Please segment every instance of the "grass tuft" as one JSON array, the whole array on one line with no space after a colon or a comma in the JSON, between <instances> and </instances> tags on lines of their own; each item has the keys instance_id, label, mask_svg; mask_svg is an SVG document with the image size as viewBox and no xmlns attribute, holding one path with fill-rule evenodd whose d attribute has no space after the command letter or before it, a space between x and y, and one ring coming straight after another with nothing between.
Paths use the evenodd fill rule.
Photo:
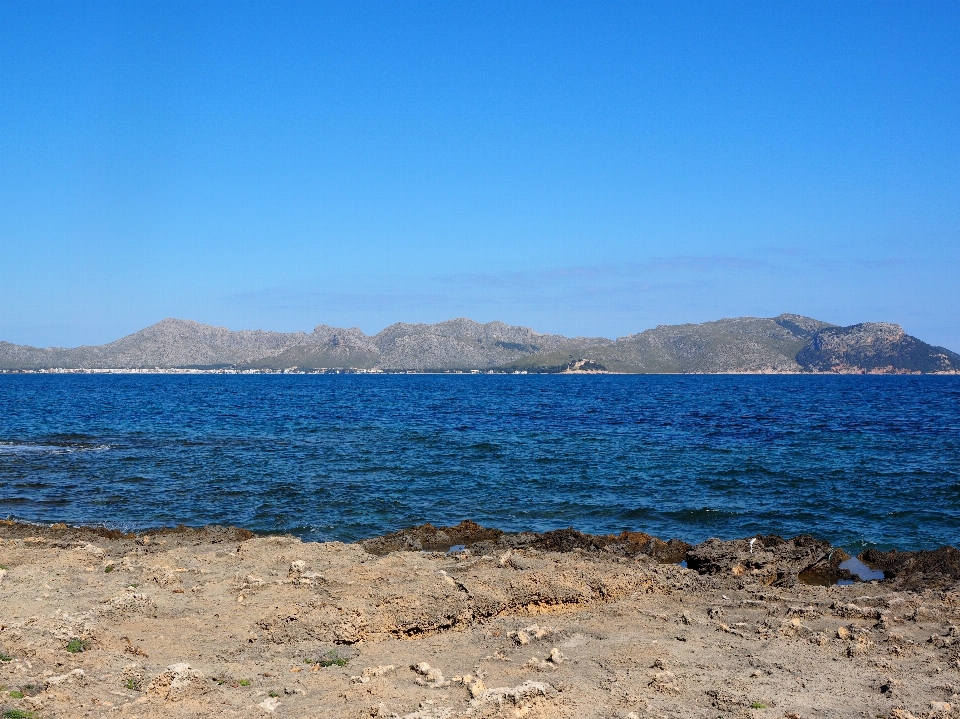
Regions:
<instances>
[{"instance_id":1,"label":"grass tuft","mask_svg":"<svg viewBox=\"0 0 960 719\"><path fill-rule=\"evenodd\" d=\"M10 698L15 699L22 699L24 696L23 692L15 690L11 690L9 693Z\"/></svg>"},{"instance_id":2,"label":"grass tuft","mask_svg":"<svg viewBox=\"0 0 960 719\"><path fill-rule=\"evenodd\" d=\"M0 662L8 662L12 661L12 657L8 655L3 652L0 652Z\"/></svg>"},{"instance_id":3,"label":"grass tuft","mask_svg":"<svg viewBox=\"0 0 960 719\"><path fill-rule=\"evenodd\" d=\"M239 682L240 686L250 686L251 682L250 680L246 679L240 679Z\"/></svg>"},{"instance_id":4,"label":"grass tuft","mask_svg":"<svg viewBox=\"0 0 960 719\"><path fill-rule=\"evenodd\" d=\"M2 714L3 719L35 719L36 715L33 711L25 711L17 709L13 709L5 712Z\"/></svg>"},{"instance_id":5,"label":"grass tuft","mask_svg":"<svg viewBox=\"0 0 960 719\"><path fill-rule=\"evenodd\" d=\"M70 640L66 646L66 650L71 653L79 653L84 651L88 649L88 645L86 641L82 639L74 639Z\"/></svg>"},{"instance_id":6,"label":"grass tuft","mask_svg":"<svg viewBox=\"0 0 960 719\"><path fill-rule=\"evenodd\" d=\"M104 568L104 573L109 573L114 571L115 567L113 564L107 564Z\"/></svg>"},{"instance_id":7,"label":"grass tuft","mask_svg":"<svg viewBox=\"0 0 960 719\"><path fill-rule=\"evenodd\" d=\"M764 709L768 707L763 703L761 702L754 702L752 703L751 703L750 707L756 709Z\"/></svg>"},{"instance_id":8,"label":"grass tuft","mask_svg":"<svg viewBox=\"0 0 960 719\"><path fill-rule=\"evenodd\" d=\"M340 656L336 650L332 650L318 659L305 658L303 663L318 665L322 667L338 666L341 667L345 666L349 663L349 658Z\"/></svg>"}]
</instances>

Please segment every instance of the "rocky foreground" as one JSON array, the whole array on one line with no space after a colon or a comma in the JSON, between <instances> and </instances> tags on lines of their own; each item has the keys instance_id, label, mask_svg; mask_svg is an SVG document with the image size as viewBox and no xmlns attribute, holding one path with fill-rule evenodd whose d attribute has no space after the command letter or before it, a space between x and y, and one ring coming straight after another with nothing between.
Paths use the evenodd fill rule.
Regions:
<instances>
[{"instance_id":1,"label":"rocky foreground","mask_svg":"<svg viewBox=\"0 0 960 719\"><path fill-rule=\"evenodd\" d=\"M167 530L139 537L101 530L34 526L0 522L0 717L21 717L403 717L407 719L553 717L960 717L960 552L951 548L925 553L875 553L866 559L886 570L891 580L836 586L846 554L810 537L707 542L696 547L637 534L593 538L568 529L541 535L508 535L467 523L446 529L422 527L359 544L313 543L222 528Z\"/></svg>"}]
</instances>

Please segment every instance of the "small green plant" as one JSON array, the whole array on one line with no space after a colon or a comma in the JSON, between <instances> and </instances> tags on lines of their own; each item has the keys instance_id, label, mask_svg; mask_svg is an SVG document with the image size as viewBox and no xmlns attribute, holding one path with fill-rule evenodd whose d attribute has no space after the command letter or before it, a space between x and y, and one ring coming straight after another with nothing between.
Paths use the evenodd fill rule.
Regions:
<instances>
[{"instance_id":1,"label":"small green plant","mask_svg":"<svg viewBox=\"0 0 960 719\"><path fill-rule=\"evenodd\" d=\"M752 703L751 703L750 707L756 709L764 709L768 707L763 703L761 702L754 702Z\"/></svg>"},{"instance_id":2,"label":"small green plant","mask_svg":"<svg viewBox=\"0 0 960 719\"><path fill-rule=\"evenodd\" d=\"M337 666L343 667L347 665L349 661L349 658L340 656L335 649L327 653L318 659L305 658L303 663L310 664L317 664L322 667Z\"/></svg>"},{"instance_id":3,"label":"small green plant","mask_svg":"<svg viewBox=\"0 0 960 719\"><path fill-rule=\"evenodd\" d=\"M239 682L240 686L250 686L251 682L250 680L246 679L240 679Z\"/></svg>"},{"instance_id":4,"label":"small green plant","mask_svg":"<svg viewBox=\"0 0 960 719\"><path fill-rule=\"evenodd\" d=\"M8 568L7 566L0 564L0 570L7 570Z\"/></svg>"},{"instance_id":5,"label":"small green plant","mask_svg":"<svg viewBox=\"0 0 960 719\"><path fill-rule=\"evenodd\" d=\"M15 709L7 711L2 715L3 719L35 719L36 715L34 712Z\"/></svg>"},{"instance_id":6,"label":"small green plant","mask_svg":"<svg viewBox=\"0 0 960 719\"><path fill-rule=\"evenodd\" d=\"M0 652L0 662L8 662L12 661L12 657L1 651Z\"/></svg>"},{"instance_id":7,"label":"small green plant","mask_svg":"<svg viewBox=\"0 0 960 719\"><path fill-rule=\"evenodd\" d=\"M269 696L274 698L279 697L279 695L276 691L272 690L269 692Z\"/></svg>"},{"instance_id":8,"label":"small green plant","mask_svg":"<svg viewBox=\"0 0 960 719\"><path fill-rule=\"evenodd\" d=\"M85 651L88 647L86 641L81 639L71 639L66 646L67 651L71 653L79 653Z\"/></svg>"},{"instance_id":9,"label":"small green plant","mask_svg":"<svg viewBox=\"0 0 960 719\"><path fill-rule=\"evenodd\" d=\"M132 677L127 679L125 685L126 689L133 691L140 691L140 681L137 679Z\"/></svg>"},{"instance_id":10,"label":"small green plant","mask_svg":"<svg viewBox=\"0 0 960 719\"><path fill-rule=\"evenodd\" d=\"M109 573L114 571L115 567L113 564L107 564L104 568L104 573Z\"/></svg>"},{"instance_id":11,"label":"small green plant","mask_svg":"<svg viewBox=\"0 0 960 719\"><path fill-rule=\"evenodd\" d=\"M15 699L22 699L24 696L23 692L14 690L11 690L9 693L10 698Z\"/></svg>"},{"instance_id":12,"label":"small green plant","mask_svg":"<svg viewBox=\"0 0 960 719\"><path fill-rule=\"evenodd\" d=\"M128 585L128 588L132 588L134 589L139 587L139 584L133 583L135 584L132 584Z\"/></svg>"}]
</instances>

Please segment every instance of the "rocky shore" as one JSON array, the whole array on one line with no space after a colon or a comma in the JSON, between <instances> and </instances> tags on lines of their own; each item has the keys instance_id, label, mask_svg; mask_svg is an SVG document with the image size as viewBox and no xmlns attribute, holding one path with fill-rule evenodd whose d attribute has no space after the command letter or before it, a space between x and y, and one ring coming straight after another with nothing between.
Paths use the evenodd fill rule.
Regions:
<instances>
[{"instance_id":1,"label":"rocky shore","mask_svg":"<svg viewBox=\"0 0 960 719\"><path fill-rule=\"evenodd\" d=\"M100 717L402 717L406 719L517 717L758 717L960 717L960 552L949 547L929 552L866 552L859 559L888 578L865 582L849 572L848 554L812 537L759 537L691 545L635 533L595 537L567 529L541 534L508 534L466 522L451 528L423 526L354 544L306 543L289 536L259 536L234 528L172 529L137 535L94 529L0 523L0 717Z\"/></svg>"}]
</instances>

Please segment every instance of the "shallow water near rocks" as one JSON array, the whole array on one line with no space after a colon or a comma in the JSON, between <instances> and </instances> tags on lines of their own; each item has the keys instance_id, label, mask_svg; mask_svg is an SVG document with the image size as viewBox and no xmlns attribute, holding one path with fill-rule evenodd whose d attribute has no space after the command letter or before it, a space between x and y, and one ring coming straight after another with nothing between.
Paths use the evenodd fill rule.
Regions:
<instances>
[{"instance_id":1,"label":"shallow water near rocks","mask_svg":"<svg viewBox=\"0 0 960 719\"><path fill-rule=\"evenodd\" d=\"M874 570L856 557L852 557L839 564L839 569L848 571L862 581L884 580L885 576L885 572L878 570ZM837 582L838 585L847 585L854 584L855 580L848 580L842 579Z\"/></svg>"},{"instance_id":2,"label":"shallow water near rocks","mask_svg":"<svg viewBox=\"0 0 960 719\"><path fill-rule=\"evenodd\" d=\"M268 532L291 532L307 539L352 541L424 522L452 525L466 518L508 531L543 530L572 526L592 534L636 530L695 543L712 536L724 538L811 533L855 554L864 547L918 549L958 543L960 520L960 377L792 376L491 376L411 375L106 376L2 375L0 379L0 515L32 521L106 525L126 529L219 523Z\"/></svg>"}]
</instances>

